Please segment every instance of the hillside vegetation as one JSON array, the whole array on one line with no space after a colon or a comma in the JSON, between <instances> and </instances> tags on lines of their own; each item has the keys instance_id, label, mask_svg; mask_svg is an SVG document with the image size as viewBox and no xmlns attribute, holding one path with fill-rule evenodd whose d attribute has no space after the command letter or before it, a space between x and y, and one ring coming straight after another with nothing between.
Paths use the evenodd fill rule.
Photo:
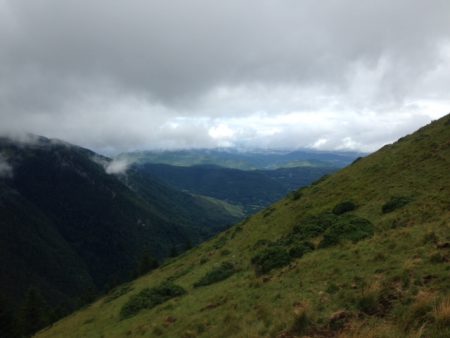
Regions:
<instances>
[{"instance_id":1,"label":"hillside vegetation","mask_svg":"<svg viewBox=\"0 0 450 338\"><path fill-rule=\"evenodd\" d=\"M421 337L442 338L450 336L450 116L446 116L338 172L293 194L199 246L170 261L151 273L117 289L109 295L41 332L37 337L229 337Z\"/></svg>"},{"instance_id":2,"label":"hillside vegetation","mask_svg":"<svg viewBox=\"0 0 450 338\"><path fill-rule=\"evenodd\" d=\"M148 176L144 177L133 171L126 175L111 175L104 171L110 160L85 149L65 143L40 137L35 137L24 143L0 137L0 165L9 170L0 176L0 333L4 310L11 316L19 314L27 299L27 290L32 288L49 304L52 311L49 318L40 322L48 322L93 299L94 295L120 283L131 279L146 251L159 261L170 255L171 251L181 251L210 237L243 217L235 211L231 212L228 206L200 196L193 196L166 186Z\"/></svg>"}]
</instances>

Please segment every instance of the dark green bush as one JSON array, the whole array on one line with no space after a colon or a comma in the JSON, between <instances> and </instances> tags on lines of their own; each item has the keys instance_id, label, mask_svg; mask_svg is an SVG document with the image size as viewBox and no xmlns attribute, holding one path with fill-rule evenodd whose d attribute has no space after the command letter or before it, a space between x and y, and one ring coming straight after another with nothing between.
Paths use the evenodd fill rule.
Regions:
<instances>
[{"instance_id":1,"label":"dark green bush","mask_svg":"<svg viewBox=\"0 0 450 338\"><path fill-rule=\"evenodd\" d=\"M423 244L431 243L433 244L437 244L439 240L439 239L435 232L432 231L427 233L423 236Z\"/></svg>"},{"instance_id":2,"label":"dark green bush","mask_svg":"<svg viewBox=\"0 0 450 338\"><path fill-rule=\"evenodd\" d=\"M303 219L301 223L295 226L294 227L292 232L298 235L303 239L307 239L316 237L321 234L327 229L337 222L338 218L337 216L331 213L323 213L316 216L306 217L308 218Z\"/></svg>"},{"instance_id":3,"label":"dark green bush","mask_svg":"<svg viewBox=\"0 0 450 338\"><path fill-rule=\"evenodd\" d=\"M357 206L351 201L346 201L336 205L333 209L333 213L336 215L341 215L347 212L349 212L355 210Z\"/></svg>"},{"instance_id":4,"label":"dark green bush","mask_svg":"<svg viewBox=\"0 0 450 338\"><path fill-rule=\"evenodd\" d=\"M296 201L294 200L299 200L303 195L301 191L299 190L295 191L292 191L289 195L291 199L291 200Z\"/></svg>"},{"instance_id":5,"label":"dark green bush","mask_svg":"<svg viewBox=\"0 0 450 338\"><path fill-rule=\"evenodd\" d=\"M375 314L378 310L378 298L376 293L372 292L370 293L366 293L360 296L357 300L357 308L362 312L366 314L371 315Z\"/></svg>"},{"instance_id":6,"label":"dark green bush","mask_svg":"<svg viewBox=\"0 0 450 338\"><path fill-rule=\"evenodd\" d=\"M225 249L221 251L220 254L222 256L227 256L231 254L231 251L227 249Z\"/></svg>"},{"instance_id":7,"label":"dark green bush","mask_svg":"<svg viewBox=\"0 0 450 338\"><path fill-rule=\"evenodd\" d=\"M205 275L198 281L192 286L197 287L209 285L226 279L235 273L235 268L232 263L227 262L223 262L220 266L210 271Z\"/></svg>"},{"instance_id":8,"label":"dark green bush","mask_svg":"<svg viewBox=\"0 0 450 338\"><path fill-rule=\"evenodd\" d=\"M165 282L158 286L153 288L146 288L137 294L131 297L122 307L120 312L120 316L122 319L131 317L135 315L140 311L144 309L150 309L171 299L175 297L182 296L187 292L183 288L170 282Z\"/></svg>"},{"instance_id":9,"label":"dark green bush","mask_svg":"<svg viewBox=\"0 0 450 338\"><path fill-rule=\"evenodd\" d=\"M446 261L445 256L438 252L434 253L430 256L430 262L433 263L437 264L438 263L444 263Z\"/></svg>"},{"instance_id":10,"label":"dark green bush","mask_svg":"<svg viewBox=\"0 0 450 338\"><path fill-rule=\"evenodd\" d=\"M288 265L291 260L291 258L287 251L283 248L278 246L272 246L274 247L269 247L265 249L252 258L251 262L253 265L257 274L265 274L271 271L272 269Z\"/></svg>"},{"instance_id":11,"label":"dark green bush","mask_svg":"<svg viewBox=\"0 0 450 338\"><path fill-rule=\"evenodd\" d=\"M391 199L382 206L382 212L385 213L389 213L406 205L411 202L411 199L407 197L392 197Z\"/></svg>"},{"instance_id":12,"label":"dark green bush","mask_svg":"<svg viewBox=\"0 0 450 338\"><path fill-rule=\"evenodd\" d=\"M213 248L215 249L219 249L221 248L227 243L228 239L225 235L221 235L213 244Z\"/></svg>"},{"instance_id":13,"label":"dark green bush","mask_svg":"<svg viewBox=\"0 0 450 338\"><path fill-rule=\"evenodd\" d=\"M264 218L267 217L272 214L275 210L275 208L271 207L266 209L265 208L263 215Z\"/></svg>"},{"instance_id":14,"label":"dark green bush","mask_svg":"<svg viewBox=\"0 0 450 338\"><path fill-rule=\"evenodd\" d=\"M305 254L314 250L315 249L314 244L305 241L299 244L293 246L289 251L289 255L293 258L299 258L303 256Z\"/></svg>"},{"instance_id":15,"label":"dark green bush","mask_svg":"<svg viewBox=\"0 0 450 338\"><path fill-rule=\"evenodd\" d=\"M320 248L328 247L337 244L343 240L349 240L355 243L361 240L372 236L374 232L374 228L372 224L368 220L356 216L348 215L349 216L340 217L337 222L327 229L322 240L319 245Z\"/></svg>"},{"instance_id":16,"label":"dark green bush","mask_svg":"<svg viewBox=\"0 0 450 338\"><path fill-rule=\"evenodd\" d=\"M268 246L273 245L273 241L272 243L270 240L263 239L258 240L254 245L253 248L255 249L259 249L259 248Z\"/></svg>"}]
</instances>

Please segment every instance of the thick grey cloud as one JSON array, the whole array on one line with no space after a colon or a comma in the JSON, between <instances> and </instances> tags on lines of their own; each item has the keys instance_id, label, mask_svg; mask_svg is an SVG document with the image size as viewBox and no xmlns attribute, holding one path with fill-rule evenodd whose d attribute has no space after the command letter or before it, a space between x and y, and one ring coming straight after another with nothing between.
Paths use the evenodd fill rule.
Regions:
<instances>
[{"instance_id":1,"label":"thick grey cloud","mask_svg":"<svg viewBox=\"0 0 450 338\"><path fill-rule=\"evenodd\" d=\"M450 80L450 2L446 0L404 0L390 1L332 0L326 1L300 0L234 0L214 2L208 0L174 1L38 0L0 0L0 131L29 131L57 137L106 151L151 147L174 148L241 144L283 147L306 146L371 149L450 111L450 103L447 91Z\"/></svg>"}]
</instances>

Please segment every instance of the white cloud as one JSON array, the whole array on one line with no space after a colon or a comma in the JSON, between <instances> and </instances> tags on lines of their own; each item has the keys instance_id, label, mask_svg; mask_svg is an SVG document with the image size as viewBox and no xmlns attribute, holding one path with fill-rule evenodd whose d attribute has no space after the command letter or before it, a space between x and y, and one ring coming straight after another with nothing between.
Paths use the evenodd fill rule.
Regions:
<instances>
[{"instance_id":1,"label":"white cloud","mask_svg":"<svg viewBox=\"0 0 450 338\"><path fill-rule=\"evenodd\" d=\"M0 178L8 178L12 177L13 173L13 167L7 162L6 158L4 158L0 153Z\"/></svg>"},{"instance_id":2,"label":"white cloud","mask_svg":"<svg viewBox=\"0 0 450 338\"><path fill-rule=\"evenodd\" d=\"M108 163L105 167L105 169L106 173L116 175L121 174L125 174L132 162L125 158L118 158L120 159L115 159Z\"/></svg>"},{"instance_id":3,"label":"white cloud","mask_svg":"<svg viewBox=\"0 0 450 338\"><path fill-rule=\"evenodd\" d=\"M209 127L208 133L212 138L217 140L230 139L235 135L235 132L227 125L222 123L218 125L210 128Z\"/></svg>"}]
</instances>

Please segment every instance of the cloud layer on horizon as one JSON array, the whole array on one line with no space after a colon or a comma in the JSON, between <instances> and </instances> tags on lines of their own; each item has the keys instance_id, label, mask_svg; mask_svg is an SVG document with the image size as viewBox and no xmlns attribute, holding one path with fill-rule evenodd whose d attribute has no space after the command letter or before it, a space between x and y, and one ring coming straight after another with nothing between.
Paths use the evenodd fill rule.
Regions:
<instances>
[{"instance_id":1,"label":"cloud layer on horizon","mask_svg":"<svg viewBox=\"0 0 450 338\"><path fill-rule=\"evenodd\" d=\"M0 133L24 131L62 139L106 152L140 149L230 146L283 148L314 147L321 149L354 149L370 151L450 111L448 88L450 81L450 3L446 0L381 0L374 3L352 0L320 2L311 0L258 0L214 2L205 0L143 1L70 0L62 2L47 0L0 0Z\"/></svg>"}]
</instances>

